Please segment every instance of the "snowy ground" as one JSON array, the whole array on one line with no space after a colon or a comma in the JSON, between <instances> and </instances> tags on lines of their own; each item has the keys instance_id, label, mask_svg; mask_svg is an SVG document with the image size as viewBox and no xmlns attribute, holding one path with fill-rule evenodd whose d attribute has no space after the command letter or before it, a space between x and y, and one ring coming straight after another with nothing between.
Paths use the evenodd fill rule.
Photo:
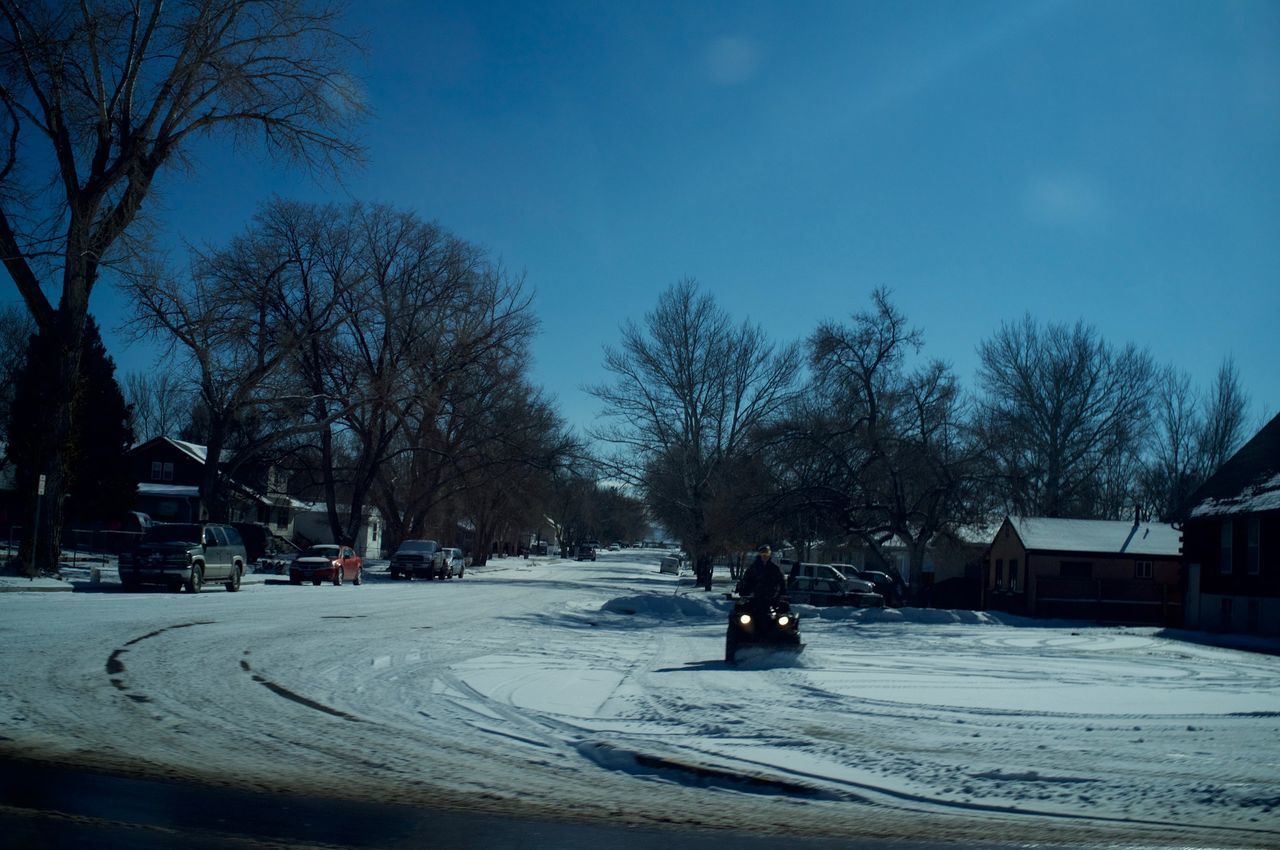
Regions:
<instances>
[{"instance_id":1,"label":"snowy ground","mask_svg":"<svg viewBox=\"0 0 1280 850\"><path fill-rule=\"evenodd\" d=\"M216 587L199 595L121 592L113 583L77 585L77 593L0 593L0 755L23 755L261 788L654 825L666 823L833 836L1178 846L1280 847L1280 656L1199 645L1155 630L1038 622L963 612L800 609L807 650L796 660L769 658L728 669L722 662L726 602L657 572L657 552L602 553L599 563L505 559L450 582L394 582L375 573L362 587L292 587L271 577L234 595Z\"/></svg>"}]
</instances>

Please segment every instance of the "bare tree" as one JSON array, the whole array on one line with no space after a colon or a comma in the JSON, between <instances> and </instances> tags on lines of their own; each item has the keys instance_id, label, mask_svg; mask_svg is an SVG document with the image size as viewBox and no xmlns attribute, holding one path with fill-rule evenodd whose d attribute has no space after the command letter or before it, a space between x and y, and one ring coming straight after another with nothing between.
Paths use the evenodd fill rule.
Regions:
<instances>
[{"instance_id":1,"label":"bare tree","mask_svg":"<svg viewBox=\"0 0 1280 850\"><path fill-rule=\"evenodd\" d=\"M454 240L434 273L434 294L418 313L397 318L402 334L421 329L426 335L408 351L395 377L399 384L391 417L395 423L394 441L376 470L375 501L387 523L389 539L395 541L428 533L430 525L443 526L445 539L452 538L457 496L474 482L474 468L462 460L492 437L488 407L501 401L505 388L521 383L528 363L528 344L538 325L521 278L513 278L473 246ZM366 425L350 419L352 429L365 433Z\"/></svg>"},{"instance_id":2,"label":"bare tree","mask_svg":"<svg viewBox=\"0 0 1280 850\"><path fill-rule=\"evenodd\" d=\"M981 343L979 379L985 393L983 415L998 474L1005 483L1006 509L1014 513L1045 516L1106 517L1116 504L1130 499L1104 498L1103 486L1106 470L1130 466L1128 459L1138 454L1147 436L1156 370L1149 354L1131 345L1118 349L1101 340L1096 330L1082 323L1038 325L1028 314L1022 321L1003 325L992 338ZM1126 484L1131 493L1137 482L1131 481Z\"/></svg>"},{"instance_id":3,"label":"bare tree","mask_svg":"<svg viewBox=\"0 0 1280 850\"><path fill-rule=\"evenodd\" d=\"M203 411L204 439L208 452L201 485L201 497L214 518L226 518L225 477L271 445L322 428L344 411L336 409L328 419L308 420L301 414L326 388L300 387L284 373L289 360L316 340L332 337L348 318L338 305L350 278L327 261L332 217L327 210L276 201L257 214L250 228L223 250L194 254L190 275L181 277L150 262L130 272L122 285L133 298L137 313L131 327L135 336L159 337L168 341L168 354L184 357L197 383L195 397ZM222 456L236 427L252 416L260 420L252 433L241 429L243 439L227 459Z\"/></svg>"},{"instance_id":4,"label":"bare tree","mask_svg":"<svg viewBox=\"0 0 1280 850\"><path fill-rule=\"evenodd\" d=\"M592 434L618 450L611 460L616 472L640 489L656 518L681 537L703 581L709 584L711 558L726 542L711 538L706 509L719 490L733 485L720 474L737 458L752 450L751 435L779 415L790 397L799 362L798 348L792 344L778 348L767 341L763 328L744 322L735 328L724 310L687 278L661 293L656 309L646 315L643 327L629 321L623 325L621 348L605 348L605 367L614 377L613 382L588 388L603 404L607 423Z\"/></svg>"},{"instance_id":5,"label":"bare tree","mask_svg":"<svg viewBox=\"0 0 1280 850\"><path fill-rule=\"evenodd\" d=\"M48 522L38 533L42 564L54 562L60 545L62 499L71 416L70 387L75 385L91 292L141 210L161 169L184 155L196 138L224 132L240 143L258 134L268 152L312 166L356 158L360 152L348 133L363 111L358 91L344 70L354 46L337 28L342 9L336 4L298 0L211 0L199 3L166 3L161 0L111 0L75 4L54 0L0 0L0 130L6 143L0 155L0 258L37 324L62 339L58 368L62 390L46 413L59 455L47 461ZM44 284L58 284L60 299L56 310L44 291Z\"/></svg>"},{"instance_id":6,"label":"bare tree","mask_svg":"<svg viewBox=\"0 0 1280 850\"><path fill-rule=\"evenodd\" d=\"M141 443L157 437L176 437L184 426L190 422L192 407L192 397L190 383L171 369L154 372L132 372L127 375L122 390L132 412L132 424L136 439Z\"/></svg>"},{"instance_id":7,"label":"bare tree","mask_svg":"<svg viewBox=\"0 0 1280 850\"><path fill-rule=\"evenodd\" d=\"M1203 404L1204 411L1198 440L1204 478L1208 477L1230 458L1249 436L1246 432L1248 398L1240 384L1239 375L1232 358L1226 357L1220 366L1209 394Z\"/></svg>"},{"instance_id":8,"label":"bare tree","mask_svg":"<svg viewBox=\"0 0 1280 850\"><path fill-rule=\"evenodd\" d=\"M1210 390L1203 394L1196 393L1187 374L1170 368L1162 373L1155 395L1154 434L1142 474L1144 505L1150 514L1168 520L1176 517L1190 495L1234 453L1245 440L1248 399L1241 388L1233 360L1226 358L1220 366Z\"/></svg>"},{"instance_id":9,"label":"bare tree","mask_svg":"<svg viewBox=\"0 0 1280 850\"><path fill-rule=\"evenodd\" d=\"M854 314L851 324L822 323L810 339L811 385L772 447L781 481L779 511L807 519L797 530L805 538L819 532L833 519L842 533L854 535L885 562L882 547L896 539L907 545L912 578L920 574L926 549L937 533L971 520L982 509L973 499L979 445L972 439L968 408L950 367L935 360L909 372L906 359L921 349L923 336L891 302L888 290L878 288L872 295L872 309Z\"/></svg>"}]
</instances>

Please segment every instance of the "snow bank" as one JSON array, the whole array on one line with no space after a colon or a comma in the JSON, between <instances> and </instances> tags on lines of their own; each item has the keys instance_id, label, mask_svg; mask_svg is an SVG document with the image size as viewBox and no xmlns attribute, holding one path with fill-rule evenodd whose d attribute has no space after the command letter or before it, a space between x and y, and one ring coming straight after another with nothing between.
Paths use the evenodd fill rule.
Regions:
<instances>
[{"instance_id":1,"label":"snow bank","mask_svg":"<svg viewBox=\"0 0 1280 850\"><path fill-rule=\"evenodd\" d=\"M726 616L727 603L721 600L715 600L704 597L692 597L676 595L643 594L615 598L603 604L600 610L617 614L643 616L660 620L701 619L721 619Z\"/></svg>"}]
</instances>

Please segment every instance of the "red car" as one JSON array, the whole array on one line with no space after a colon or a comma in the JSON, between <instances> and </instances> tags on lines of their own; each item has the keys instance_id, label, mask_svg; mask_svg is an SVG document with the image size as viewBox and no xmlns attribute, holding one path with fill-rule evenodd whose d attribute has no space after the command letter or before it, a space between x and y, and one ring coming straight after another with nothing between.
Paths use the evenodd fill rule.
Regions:
<instances>
[{"instance_id":1,"label":"red car","mask_svg":"<svg viewBox=\"0 0 1280 850\"><path fill-rule=\"evenodd\" d=\"M294 560L290 568L290 583L297 585L309 580L315 585L319 585L323 581L330 581L336 586L349 579L355 585L362 585L362 559L351 547L332 544L318 544L303 550Z\"/></svg>"}]
</instances>

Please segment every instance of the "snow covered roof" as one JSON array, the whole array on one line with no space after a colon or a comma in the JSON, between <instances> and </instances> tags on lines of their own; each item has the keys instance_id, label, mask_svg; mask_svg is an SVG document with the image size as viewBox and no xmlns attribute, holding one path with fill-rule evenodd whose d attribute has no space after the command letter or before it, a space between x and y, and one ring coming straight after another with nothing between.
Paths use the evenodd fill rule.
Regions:
<instances>
[{"instance_id":1,"label":"snow covered roof","mask_svg":"<svg viewBox=\"0 0 1280 850\"><path fill-rule=\"evenodd\" d=\"M1178 556L1181 550L1179 532L1170 525L1155 523L1135 523L1128 521L1091 520L1029 517L1009 517L1008 520L1028 550L1080 552L1103 554L1163 555Z\"/></svg>"},{"instance_id":2,"label":"snow covered roof","mask_svg":"<svg viewBox=\"0 0 1280 850\"><path fill-rule=\"evenodd\" d=\"M206 446L169 438L165 438L173 445L203 465L207 460L208 450Z\"/></svg>"},{"instance_id":3,"label":"snow covered roof","mask_svg":"<svg viewBox=\"0 0 1280 850\"><path fill-rule=\"evenodd\" d=\"M139 483L137 491L139 495L180 497L199 497L199 487L192 485L183 485L148 483Z\"/></svg>"},{"instance_id":4,"label":"snow covered roof","mask_svg":"<svg viewBox=\"0 0 1280 850\"><path fill-rule=\"evenodd\" d=\"M207 446L163 436L142 443L134 444L133 451L157 442L166 442L175 447L180 451L203 465L207 462L208 454ZM231 453L224 449L220 454L221 460L225 462Z\"/></svg>"},{"instance_id":5,"label":"snow covered roof","mask_svg":"<svg viewBox=\"0 0 1280 850\"><path fill-rule=\"evenodd\" d=\"M1191 517L1200 517L1269 511L1280 509L1280 472L1245 486L1237 495L1220 498L1208 497L1192 508Z\"/></svg>"},{"instance_id":6,"label":"snow covered roof","mask_svg":"<svg viewBox=\"0 0 1280 850\"><path fill-rule=\"evenodd\" d=\"M1262 512L1280 509L1280 415L1277 415L1205 482L1190 499L1189 517L1193 518Z\"/></svg>"}]
</instances>

